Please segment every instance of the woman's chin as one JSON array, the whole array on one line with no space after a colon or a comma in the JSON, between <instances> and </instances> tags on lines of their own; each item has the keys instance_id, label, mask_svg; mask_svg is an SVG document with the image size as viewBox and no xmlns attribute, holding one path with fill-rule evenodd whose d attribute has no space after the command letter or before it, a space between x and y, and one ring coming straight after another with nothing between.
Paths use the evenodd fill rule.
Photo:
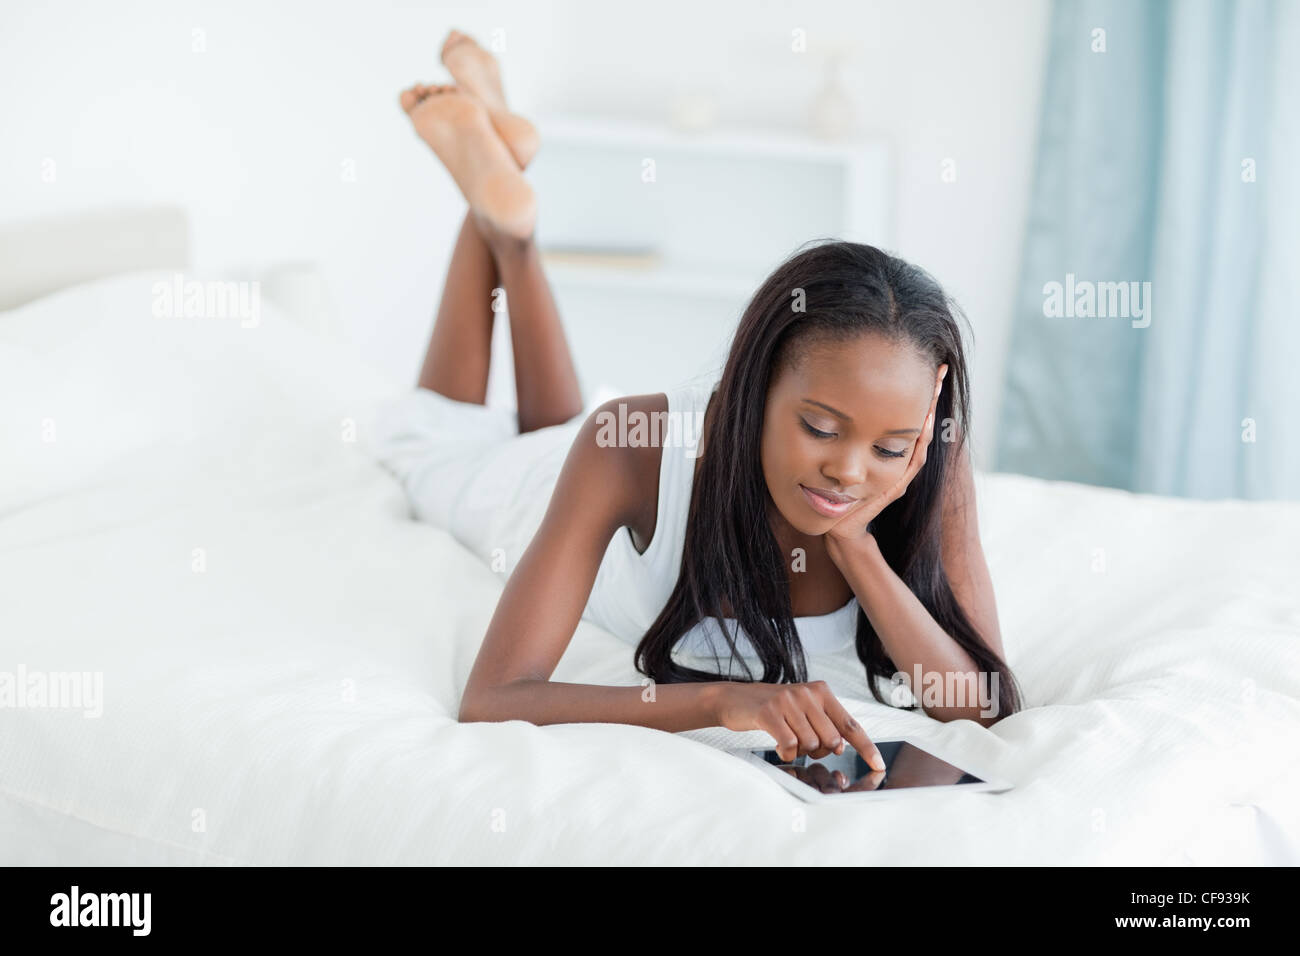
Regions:
<instances>
[{"instance_id":1,"label":"woman's chin","mask_svg":"<svg viewBox=\"0 0 1300 956\"><path fill-rule=\"evenodd\" d=\"M801 500L789 504L781 510L782 516L790 527L800 534L810 537L817 537L823 535L838 523L836 519L822 515L805 502Z\"/></svg>"}]
</instances>

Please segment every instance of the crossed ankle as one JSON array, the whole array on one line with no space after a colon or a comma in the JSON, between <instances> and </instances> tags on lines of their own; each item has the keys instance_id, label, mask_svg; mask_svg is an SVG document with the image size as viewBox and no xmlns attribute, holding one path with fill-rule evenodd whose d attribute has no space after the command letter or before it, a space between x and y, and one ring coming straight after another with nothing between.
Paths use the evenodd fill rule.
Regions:
<instances>
[{"instance_id":1,"label":"crossed ankle","mask_svg":"<svg viewBox=\"0 0 1300 956\"><path fill-rule=\"evenodd\" d=\"M535 232L525 237L510 235L495 229L480 219L477 223L481 235L497 260L506 259L517 260L537 256L538 252L535 240Z\"/></svg>"}]
</instances>

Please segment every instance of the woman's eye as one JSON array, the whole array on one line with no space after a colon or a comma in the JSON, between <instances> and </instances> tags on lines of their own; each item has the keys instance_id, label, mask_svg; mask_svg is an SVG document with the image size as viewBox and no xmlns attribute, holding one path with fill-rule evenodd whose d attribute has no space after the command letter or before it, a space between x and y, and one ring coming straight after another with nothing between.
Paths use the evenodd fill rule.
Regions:
<instances>
[{"instance_id":1,"label":"woman's eye","mask_svg":"<svg viewBox=\"0 0 1300 956\"><path fill-rule=\"evenodd\" d=\"M814 437L820 439L835 438L835 433L820 430L814 427L804 419L800 418L800 423L805 430ZM893 451L874 445L874 449L881 458L892 459L902 458L906 455L906 451Z\"/></svg>"},{"instance_id":2,"label":"woman's eye","mask_svg":"<svg viewBox=\"0 0 1300 956\"><path fill-rule=\"evenodd\" d=\"M805 430L815 437L818 438L826 438L833 437L834 433L822 431L811 426L806 420L800 419L801 423Z\"/></svg>"}]
</instances>

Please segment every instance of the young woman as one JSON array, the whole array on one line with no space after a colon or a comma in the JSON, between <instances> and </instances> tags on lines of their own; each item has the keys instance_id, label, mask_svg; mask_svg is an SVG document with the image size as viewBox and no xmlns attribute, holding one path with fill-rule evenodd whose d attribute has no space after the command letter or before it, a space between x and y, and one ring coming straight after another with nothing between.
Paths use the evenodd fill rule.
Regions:
<instances>
[{"instance_id":1,"label":"young woman","mask_svg":"<svg viewBox=\"0 0 1300 956\"><path fill-rule=\"evenodd\" d=\"M949 300L926 272L869 246L842 242L815 245L790 258L763 283L744 312L719 382L585 405L533 238L536 202L522 172L538 146L532 125L507 111L495 59L469 38L453 31L441 52L455 86L412 86L400 98L416 129L448 169L468 201L417 390L390 408L380 427L379 457L401 478L417 516L445 528L497 569L518 553L462 696L462 721L621 722L674 731L713 726L770 732L783 759L842 751L847 741L877 768L884 767L874 743L823 683L806 681L806 656L854 647L878 701L877 679L916 674L982 678L992 687L997 712L986 716L974 698L921 705L936 720L973 719L987 725L1021 708L1020 692L1004 658L992 585L979 540L967 434L968 380L962 340ZM552 683L550 677L583 617L636 644L636 668L654 680L653 688ZM507 414L484 407L497 288L509 304L518 411ZM703 421L695 448L664 440L614 440L613 421L650 420Z\"/></svg>"}]
</instances>

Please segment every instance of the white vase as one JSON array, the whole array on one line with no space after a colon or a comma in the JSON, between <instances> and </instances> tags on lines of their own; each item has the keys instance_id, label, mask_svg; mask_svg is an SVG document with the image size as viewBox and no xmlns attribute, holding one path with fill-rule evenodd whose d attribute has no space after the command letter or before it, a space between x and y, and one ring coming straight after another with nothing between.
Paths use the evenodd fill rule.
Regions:
<instances>
[{"instance_id":1,"label":"white vase","mask_svg":"<svg viewBox=\"0 0 1300 956\"><path fill-rule=\"evenodd\" d=\"M827 62L824 83L813 100L811 112L813 130L820 138L835 140L844 138L852 132L854 124L854 106L844 81L842 60L838 57L831 57Z\"/></svg>"},{"instance_id":2,"label":"white vase","mask_svg":"<svg viewBox=\"0 0 1300 956\"><path fill-rule=\"evenodd\" d=\"M670 123L676 129L687 132L700 132L710 129L716 124L717 110L716 99L709 93L703 90L691 89L681 92L672 99L670 110Z\"/></svg>"}]
</instances>

